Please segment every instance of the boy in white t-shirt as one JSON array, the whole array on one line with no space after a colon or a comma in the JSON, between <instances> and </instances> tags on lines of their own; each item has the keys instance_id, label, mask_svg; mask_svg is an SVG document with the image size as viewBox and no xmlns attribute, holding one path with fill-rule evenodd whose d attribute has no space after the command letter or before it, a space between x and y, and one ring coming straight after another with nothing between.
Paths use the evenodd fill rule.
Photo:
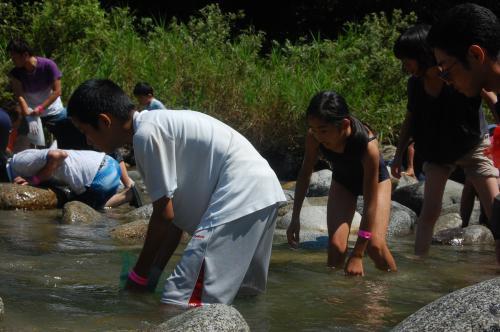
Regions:
<instances>
[{"instance_id":1,"label":"boy in white t-shirt","mask_svg":"<svg viewBox=\"0 0 500 332\"><path fill-rule=\"evenodd\" d=\"M112 158L100 152L81 150L39 149L28 149L14 155L7 163L7 171L10 181L23 185L30 184L36 186L42 183L48 183L56 185L68 186L71 192L71 200L79 200L97 209L107 206L107 202L115 195L120 184L120 169L118 163Z\"/></svg>"},{"instance_id":2,"label":"boy in white t-shirt","mask_svg":"<svg viewBox=\"0 0 500 332\"><path fill-rule=\"evenodd\" d=\"M277 177L266 161L242 135L223 123L207 115L191 111L149 112L135 113L133 104L120 87L108 80L89 80L80 85L70 98L68 112L74 123L87 137L88 141L103 151L111 151L124 144L133 143L136 162L153 202L153 210L143 248L135 267L130 271L126 288L133 290L145 291L163 268L177 247L183 230L193 235L180 261L166 283L162 303L184 306L196 306L208 303L231 303L240 289L259 291L265 290L278 202L286 200Z\"/></svg>"}]
</instances>

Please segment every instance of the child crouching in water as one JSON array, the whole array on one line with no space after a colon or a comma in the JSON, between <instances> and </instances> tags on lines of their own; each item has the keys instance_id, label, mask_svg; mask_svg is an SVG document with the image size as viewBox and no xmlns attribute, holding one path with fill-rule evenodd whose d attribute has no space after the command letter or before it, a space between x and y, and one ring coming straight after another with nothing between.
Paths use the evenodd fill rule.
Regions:
<instances>
[{"instance_id":1,"label":"child crouching in water","mask_svg":"<svg viewBox=\"0 0 500 332\"><path fill-rule=\"evenodd\" d=\"M327 208L327 221L329 237L327 266L338 268L343 267L347 253L348 239L351 223L354 216L358 194L364 197L364 209L357 240L354 248L345 265L344 269L347 275L364 275L362 259L366 250L378 269L389 271L396 271L397 267L385 240L391 208L391 184L389 174L379 151L376 137L370 129L349 113L348 107L343 97L332 91L319 92L312 98L306 113L309 130L306 136L304 160L296 183L295 198L291 223L287 231L288 242L293 247L298 247L300 228L300 212L314 166L321 155L331 163L333 173Z\"/></svg>"}]
</instances>

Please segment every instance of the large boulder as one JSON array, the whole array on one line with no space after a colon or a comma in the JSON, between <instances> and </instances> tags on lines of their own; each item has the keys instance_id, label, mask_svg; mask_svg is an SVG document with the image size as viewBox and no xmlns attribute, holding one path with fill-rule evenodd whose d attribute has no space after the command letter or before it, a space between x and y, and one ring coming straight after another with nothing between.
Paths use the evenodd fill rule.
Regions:
<instances>
[{"instance_id":1,"label":"large boulder","mask_svg":"<svg viewBox=\"0 0 500 332\"><path fill-rule=\"evenodd\" d=\"M490 230L486 227L481 225L473 225L463 228L459 227L455 228L445 229L438 232L433 235L432 242L436 244L453 245L494 245L494 240L493 235Z\"/></svg>"},{"instance_id":2,"label":"large boulder","mask_svg":"<svg viewBox=\"0 0 500 332\"><path fill-rule=\"evenodd\" d=\"M300 237L301 247L314 248L326 247L328 238L327 215L327 207L326 205L327 197L316 197L305 200L301 210L300 221L301 226L300 233ZM291 222L292 212L290 209L283 217L278 218L274 237L274 242L287 242L286 230ZM361 216L356 212L351 223L350 234L356 234L359 229L359 227Z\"/></svg>"},{"instance_id":3,"label":"large boulder","mask_svg":"<svg viewBox=\"0 0 500 332\"><path fill-rule=\"evenodd\" d=\"M96 222L105 219L104 215L101 214L89 206L84 203L77 201L73 201L65 204L63 208L61 223L64 224L72 224L76 223L83 224L88 224Z\"/></svg>"},{"instance_id":4,"label":"large boulder","mask_svg":"<svg viewBox=\"0 0 500 332\"><path fill-rule=\"evenodd\" d=\"M312 197L323 196L328 196L331 184L332 174L332 170L325 169L313 173L311 176L307 194L306 196Z\"/></svg>"},{"instance_id":5,"label":"large boulder","mask_svg":"<svg viewBox=\"0 0 500 332\"><path fill-rule=\"evenodd\" d=\"M51 190L38 188L26 185L20 185L8 183L0 183L0 209L8 210L9 209L25 209L29 210L48 209L56 208L58 204L57 195Z\"/></svg>"},{"instance_id":6,"label":"large boulder","mask_svg":"<svg viewBox=\"0 0 500 332\"><path fill-rule=\"evenodd\" d=\"M395 201L391 201L391 211L389 223L387 232L386 237L389 238L404 236L411 234L417 219L416 213L409 208ZM359 214L363 214L364 202L363 197L358 197L356 208L356 210Z\"/></svg>"},{"instance_id":7,"label":"large boulder","mask_svg":"<svg viewBox=\"0 0 500 332\"><path fill-rule=\"evenodd\" d=\"M234 307L223 304L211 304L191 309L183 313L172 318L153 329L150 331L159 332L216 332L232 331L246 332L251 330L243 317Z\"/></svg>"},{"instance_id":8,"label":"large boulder","mask_svg":"<svg viewBox=\"0 0 500 332\"><path fill-rule=\"evenodd\" d=\"M120 225L111 229L110 234L113 239L119 240L124 242L137 243L142 242L145 238L149 222L149 220L142 219L132 222Z\"/></svg>"},{"instance_id":9,"label":"large boulder","mask_svg":"<svg viewBox=\"0 0 500 332\"><path fill-rule=\"evenodd\" d=\"M456 291L440 298L422 308L404 320L395 327L391 332L406 332L445 331L500 331L500 276Z\"/></svg>"},{"instance_id":10,"label":"large boulder","mask_svg":"<svg viewBox=\"0 0 500 332\"><path fill-rule=\"evenodd\" d=\"M410 208L419 215L422 207L425 181L424 181L398 188L392 194L392 200L400 203ZM463 185L449 179L446 184L442 200L442 206L446 207L460 202Z\"/></svg>"},{"instance_id":11,"label":"large boulder","mask_svg":"<svg viewBox=\"0 0 500 332\"><path fill-rule=\"evenodd\" d=\"M409 176L405 173L402 173L400 178L398 179L391 177L392 187L393 191L399 188L405 187L406 186L415 184L419 182L415 177ZM389 171L390 173L390 168Z\"/></svg>"}]
</instances>

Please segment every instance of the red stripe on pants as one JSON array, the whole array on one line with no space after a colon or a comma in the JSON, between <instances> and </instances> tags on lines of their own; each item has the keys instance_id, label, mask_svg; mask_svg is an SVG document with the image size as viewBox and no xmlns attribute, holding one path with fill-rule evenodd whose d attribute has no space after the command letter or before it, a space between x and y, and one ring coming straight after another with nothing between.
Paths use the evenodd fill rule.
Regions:
<instances>
[{"instance_id":1,"label":"red stripe on pants","mask_svg":"<svg viewBox=\"0 0 500 332\"><path fill-rule=\"evenodd\" d=\"M190 308L191 307L198 307L202 305L202 299L201 301L202 295L203 286L204 272L204 262L203 260L201 267L194 289L188 304Z\"/></svg>"}]
</instances>

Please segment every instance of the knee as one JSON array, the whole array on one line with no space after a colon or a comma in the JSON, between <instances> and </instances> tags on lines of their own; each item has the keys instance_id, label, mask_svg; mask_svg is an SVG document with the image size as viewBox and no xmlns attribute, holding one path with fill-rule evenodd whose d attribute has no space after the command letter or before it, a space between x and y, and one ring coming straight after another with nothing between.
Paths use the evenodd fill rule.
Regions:
<instances>
[{"instance_id":1,"label":"knee","mask_svg":"<svg viewBox=\"0 0 500 332\"><path fill-rule=\"evenodd\" d=\"M330 237L329 246L331 250L334 250L340 253L345 253L347 250L347 241L334 236L332 237Z\"/></svg>"}]
</instances>

